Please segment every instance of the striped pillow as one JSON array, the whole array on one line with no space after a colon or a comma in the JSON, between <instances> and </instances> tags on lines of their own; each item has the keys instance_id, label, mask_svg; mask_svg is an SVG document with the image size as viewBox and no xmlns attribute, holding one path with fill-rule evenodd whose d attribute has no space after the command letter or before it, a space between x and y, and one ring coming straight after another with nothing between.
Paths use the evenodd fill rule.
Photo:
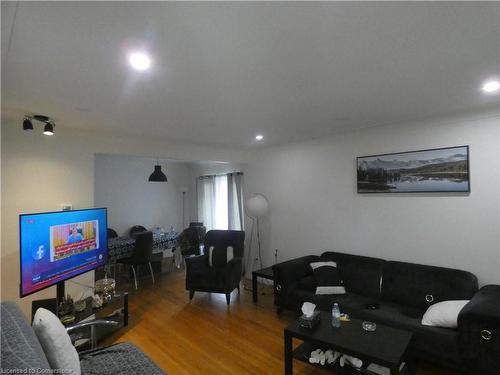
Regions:
<instances>
[{"instance_id":1,"label":"striped pillow","mask_svg":"<svg viewBox=\"0 0 500 375\"><path fill-rule=\"evenodd\" d=\"M336 262L331 261L319 262L309 263L312 269L316 280L316 286L317 284L315 295L321 295L344 294L346 293L346 291L339 273Z\"/></svg>"}]
</instances>

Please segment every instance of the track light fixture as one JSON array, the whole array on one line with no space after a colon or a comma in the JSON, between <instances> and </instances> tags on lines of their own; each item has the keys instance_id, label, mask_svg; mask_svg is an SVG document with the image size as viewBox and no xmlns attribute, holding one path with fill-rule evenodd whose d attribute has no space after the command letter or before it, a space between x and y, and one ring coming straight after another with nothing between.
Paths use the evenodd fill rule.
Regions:
<instances>
[{"instance_id":1,"label":"track light fixture","mask_svg":"<svg viewBox=\"0 0 500 375\"><path fill-rule=\"evenodd\" d=\"M23 130L32 130L34 129L33 126L31 119L32 118L26 117L25 117L23 121Z\"/></svg>"},{"instance_id":2,"label":"track light fixture","mask_svg":"<svg viewBox=\"0 0 500 375\"><path fill-rule=\"evenodd\" d=\"M53 123L47 122L44 127L43 135L53 135L54 133L53 129L54 127Z\"/></svg>"},{"instance_id":3,"label":"track light fixture","mask_svg":"<svg viewBox=\"0 0 500 375\"><path fill-rule=\"evenodd\" d=\"M53 121L47 116L43 115L36 115L30 116L26 115L23 120L23 130L32 130L34 129L33 124L33 120L44 123L45 124L43 134L46 135L53 135L54 133L54 129L55 125Z\"/></svg>"}]
</instances>

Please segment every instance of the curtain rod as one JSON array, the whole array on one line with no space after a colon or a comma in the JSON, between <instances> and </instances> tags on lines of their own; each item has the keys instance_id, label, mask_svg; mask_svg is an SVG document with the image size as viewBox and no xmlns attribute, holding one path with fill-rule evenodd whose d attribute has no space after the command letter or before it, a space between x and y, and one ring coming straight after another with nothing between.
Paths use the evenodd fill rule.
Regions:
<instances>
[{"instance_id":1,"label":"curtain rod","mask_svg":"<svg viewBox=\"0 0 500 375\"><path fill-rule=\"evenodd\" d=\"M198 179L202 179L212 177L222 176L233 175L243 175L243 172L229 172L231 173L216 174L206 175L198 176Z\"/></svg>"}]
</instances>

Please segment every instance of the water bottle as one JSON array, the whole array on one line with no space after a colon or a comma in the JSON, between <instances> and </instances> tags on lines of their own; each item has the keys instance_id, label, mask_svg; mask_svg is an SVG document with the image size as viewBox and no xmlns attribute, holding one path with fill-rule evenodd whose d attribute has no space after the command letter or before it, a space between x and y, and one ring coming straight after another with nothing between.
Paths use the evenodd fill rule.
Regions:
<instances>
[{"instance_id":1,"label":"water bottle","mask_svg":"<svg viewBox=\"0 0 500 375\"><path fill-rule=\"evenodd\" d=\"M338 328L341 327L340 314L340 310L338 304L339 303L334 303L332 310L332 325L334 328Z\"/></svg>"}]
</instances>

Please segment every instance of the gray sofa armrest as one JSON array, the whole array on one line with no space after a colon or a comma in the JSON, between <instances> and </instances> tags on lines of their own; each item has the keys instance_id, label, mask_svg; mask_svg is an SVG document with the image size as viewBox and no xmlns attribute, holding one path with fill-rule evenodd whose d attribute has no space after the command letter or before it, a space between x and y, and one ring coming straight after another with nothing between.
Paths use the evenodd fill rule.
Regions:
<instances>
[{"instance_id":1,"label":"gray sofa armrest","mask_svg":"<svg viewBox=\"0 0 500 375\"><path fill-rule=\"evenodd\" d=\"M483 287L476 293L468 304L463 308L458 317L459 345L461 358L464 368L472 374L497 375L500 367L500 285L488 285Z\"/></svg>"},{"instance_id":2,"label":"gray sofa armrest","mask_svg":"<svg viewBox=\"0 0 500 375\"><path fill-rule=\"evenodd\" d=\"M49 373L50 365L35 333L22 312L16 303L9 301L1 302L0 323L0 330L1 334L0 344L1 356L0 365L1 373L28 373L31 368L40 369L40 373Z\"/></svg>"}]
</instances>

